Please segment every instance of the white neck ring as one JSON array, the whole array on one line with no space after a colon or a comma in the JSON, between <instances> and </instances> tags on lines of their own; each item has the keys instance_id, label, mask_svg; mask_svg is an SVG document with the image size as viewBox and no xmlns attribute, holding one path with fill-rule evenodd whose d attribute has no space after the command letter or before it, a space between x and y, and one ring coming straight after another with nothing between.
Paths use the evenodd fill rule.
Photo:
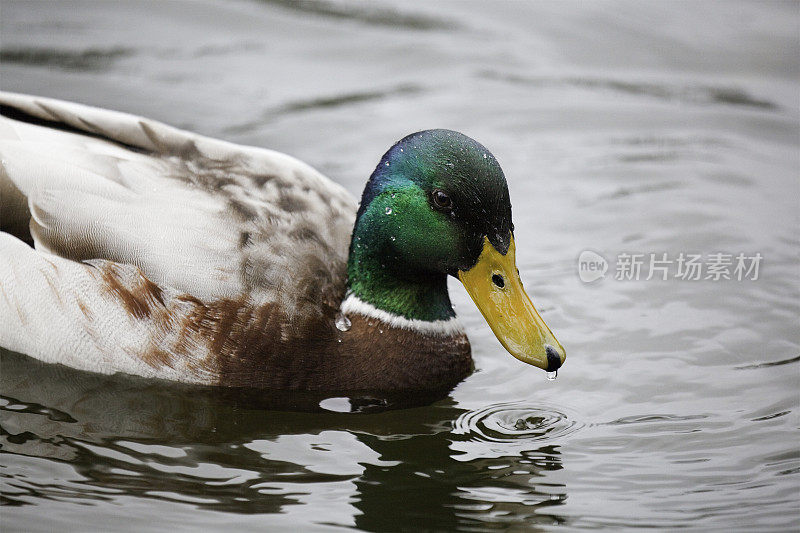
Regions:
<instances>
[{"instance_id":1,"label":"white neck ring","mask_svg":"<svg viewBox=\"0 0 800 533\"><path fill-rule=\"evenodd\" d=\"M390 328L404 329L435 336L451 336L463 334L464 330L456 317L443 320L428 321L419 319L411 319L379 309L369 303L362 300L350 292L341 304L341 311L344 315L355 314L378 320L384 323Z\"/></svg>"}]
</instances>

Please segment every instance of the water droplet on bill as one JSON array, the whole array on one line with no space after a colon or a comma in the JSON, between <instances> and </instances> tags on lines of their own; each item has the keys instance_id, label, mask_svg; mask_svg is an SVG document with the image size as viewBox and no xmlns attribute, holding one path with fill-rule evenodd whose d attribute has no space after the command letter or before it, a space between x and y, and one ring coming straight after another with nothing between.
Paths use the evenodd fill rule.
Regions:
<instances>
[{"instance_id":1,"label":"water droplet on bill","mask_svg":"<svg viewBox=\"0 0 800 533\"><path fill-rule=\"evenodd\" d=\"M554 372L548 372L546 373L546 377L548 381L552 381L556 380L557 376L557 371L552 371Z\"/></svg>"}]
</instances>

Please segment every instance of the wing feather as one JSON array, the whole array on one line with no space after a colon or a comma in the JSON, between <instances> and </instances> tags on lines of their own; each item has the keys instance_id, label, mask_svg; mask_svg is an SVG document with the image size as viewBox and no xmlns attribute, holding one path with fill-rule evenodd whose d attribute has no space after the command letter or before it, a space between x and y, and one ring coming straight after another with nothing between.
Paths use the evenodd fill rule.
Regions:
<instances>
[{"instance_id":1,"label":"wing feather","mask_svg":"<svg viewBox=\"0 0 800 533\"><path fill-rule=\"evenodd\" d=\"M219 341L249 326L247 318L258 305L250 299L215 302L208 306L197 299L174 289L155 285L137 267L104 260L93 260L81 263L34 250L11 235L0 233L0 345L49 363L60 363L74 368L109 374L117 372L198 384L218 384L220 377L220 366L236 347L224 347Z\"/></svg>"},{"instance_id":2,"label":"wing feather","mask_svg":"<svg viewBox=\"0 0 800 533\"><path fill-rule=\"evenodd\" d=\"M278 152L214 140L136 116L56 100L0 92L0 102L5 116L0 123L0 154L4 227L11 224L5 218L26 216L25 209L10 209L20 194L28 201L31 233L37 248L72 260L101 259L138 266L151 281L183 291L202 299L222 298L244 293L279 303L290 312L307 304L309 286L331 300L341 297L350 234L356 210L355 200L342 188L302 162Z\"/></svg>"}]
</instances>

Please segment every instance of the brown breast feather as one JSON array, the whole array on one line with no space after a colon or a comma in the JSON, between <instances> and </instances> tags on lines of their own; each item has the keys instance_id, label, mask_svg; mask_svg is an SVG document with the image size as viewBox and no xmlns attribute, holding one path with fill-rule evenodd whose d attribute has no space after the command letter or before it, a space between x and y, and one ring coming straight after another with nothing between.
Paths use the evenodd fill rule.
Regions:
<instances>
[{"instance_id":1,"label":"brown breast feather","mask_svg":"<svg viewBox=\"0 0 800 533\"><path fill-rule=\"evenodd\" d=\"M336 391L430 391L449 390L472 371L469 341L463 333L439 336L391 327L379 320L356 315L350 315L351 328L343 333L335 327L336 306L331 304L336 298L320 295L315 302L303 298L302 307L289 314L275 302L257 303L247 296L204 302L192 296L160 288L143 275L138 268L103 261L96 264L109 297L116 299L134 320L145 321L151 333L150 340L137 355L152 368L181 368L192 378L224 386L280 390Z\"/></svg>"}]
</instances>

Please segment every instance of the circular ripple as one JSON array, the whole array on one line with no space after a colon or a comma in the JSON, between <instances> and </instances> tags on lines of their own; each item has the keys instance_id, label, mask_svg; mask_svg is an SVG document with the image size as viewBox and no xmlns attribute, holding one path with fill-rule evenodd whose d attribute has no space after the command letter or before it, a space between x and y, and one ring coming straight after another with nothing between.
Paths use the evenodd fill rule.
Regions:
<instances>
[{"instance_id":1,"label":"circular ripple","mask_svg":"<svg viewBox=\"0 0 800 533\"><path fill-rule=\"evenodd\" d=\"M531 407L519 402L496 404L462 414L455 422L453 433L469 436L471 440L494 442L510 442L548 440L570 434L581 428L583 424L563 412L552 407L540 404L535 407Z\"/></svg>"}]
</instances>

